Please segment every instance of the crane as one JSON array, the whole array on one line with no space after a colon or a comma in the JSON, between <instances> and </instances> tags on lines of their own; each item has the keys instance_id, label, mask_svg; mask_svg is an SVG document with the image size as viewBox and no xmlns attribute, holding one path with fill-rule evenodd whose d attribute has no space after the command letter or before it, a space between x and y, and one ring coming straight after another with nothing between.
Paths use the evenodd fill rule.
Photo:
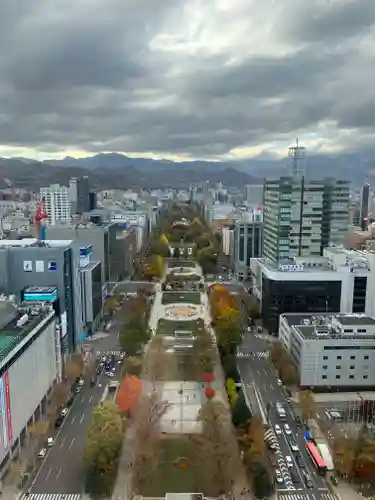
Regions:
<instances>
[{"instance_id":1,"label":"crane","mask_svg":"<svg viewBox=\"0 0 375 500\"><path fill-rule=\"evenodd\" d=\"M45 199L43 196L39 201L36 208L34 220L37 227L38 233L38 237L39 241L44 241L46 238L46 231L45 220L49 218L45 210Z\"/></svg>"}]
</instances>

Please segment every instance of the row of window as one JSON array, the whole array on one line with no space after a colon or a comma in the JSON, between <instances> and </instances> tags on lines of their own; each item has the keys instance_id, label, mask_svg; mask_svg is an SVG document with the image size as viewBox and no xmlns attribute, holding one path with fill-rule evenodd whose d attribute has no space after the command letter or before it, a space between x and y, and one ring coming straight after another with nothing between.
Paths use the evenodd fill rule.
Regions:
<instances>
[{"instance_id":1,"label":"row of window","mask_svg":"<svg viewBox=\"0 0 375 500\"><path fill-rule=\"evenodd\" d=\"M368 379L368 375L364 375L361 377L363 381ZM355 375L349 375L349 379L352 380L356 379L355 378ZM327 375L322 375L321 378L323 380L327 380ZM335 378L337 380L341 379L341 377L340 375L336 375Z\"/></svg>"},{"instance_id":2,"label":"row of window","mask_svg":"<svg viewBox=\"0 0 375 500\"><path fill-rule=\"evenodd\" d=\"M364 360L368 360L369 359L369 355L364 355L363 358ZM342 356L341 355L337 355L336 358L338 360L342 360ZM355 360L356 358L356 356L355 355L351 355L350 358L351 360ZM328 360L328 356L324 355L326 356L323 356L323 360Z\"/></svg>"},{"instance_id":3,"label":"row of window","mask_svg":"<svg viewBox=\"0 0 375 500\"><path fill-rule=\"evenodd\" d=\"M336 365L336 369L339 370L343 369L342 368L342 366L340 365ZM322 368L324 370L328 369L328 365L323 365ZM362 369L367 369L370 367L367 365L363 365ZM355 369L355 365L351 365L350 364L349 369Z\"/></svg>"}]
</instances>

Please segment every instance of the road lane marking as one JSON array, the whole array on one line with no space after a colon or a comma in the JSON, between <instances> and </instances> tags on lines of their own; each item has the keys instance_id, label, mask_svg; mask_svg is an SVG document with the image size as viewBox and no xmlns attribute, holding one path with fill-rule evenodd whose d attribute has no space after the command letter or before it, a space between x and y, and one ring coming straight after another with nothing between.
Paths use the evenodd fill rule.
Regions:
<instances>
[{"instance_id":1,"label":"road lane marking","mask_svg":"<svg viewBox=\"0 0 375 500\"><path fill-rule=\"evenodd\" d=\"M48 480L50 475L52 471L52 468L50 468L45 478L45 482L46 481Z\"/></svg>"},{"instance_id":2,"label":"road lane marking","mask_svg":"<svg viewBox=\"0 0 375 500\"><path fill-rule=\"evenodd\" d=\"M62 441L59 447L60 449L64 446L66 439L66 438L65 436L62 440Z\"/></svg>"},{"instance_id":3,"label":"road lane marking","mask_svg":"<svg viewBox=\"0 0 375 500\"><path fill-rule=\"evenodd\" d=\"M92 398L92 394L89 398L89 403L91 403L93 396Z\"/></svg>"},{"instance_id":4,"label":"road lane marking","mask_svg":"<svg viewBox=\"0 0 375 500\"><path fill-rule=\"evenodd\" d=\"M62 468L59 468L56 476L56 482L58 480L61 474L62 470Z\"/></svg>"},{"instance_id":5,"label":"road lane marking","mask_svg":"<svg viewBox=\"0 0 375 500\"><path fill-rule=\"evenodd\" d=\"M81 424L85 416L84 412L80 420L80 424Z\"/></svg>"},{"instance_id":6,"label":"road lane marking","mask_svg":"<svg viewBox=\"0 0 375 500\"><path fill-rule=\"evenodd\" d=\"M76 416L74 415L71 420L71 424L73 424L75 420Z\"/></svg>"},{"instance_id":7,"label":"road lane marking","mask_svg":"<svg viewBox=\"0 0 375 500\"><path fill-rule=\"evenodd\" d=\"M70 445L69 443L69 448L70 450L73 446L75 441L75 437L74 436L71 440Z\"/></svg>"}]
</instances>

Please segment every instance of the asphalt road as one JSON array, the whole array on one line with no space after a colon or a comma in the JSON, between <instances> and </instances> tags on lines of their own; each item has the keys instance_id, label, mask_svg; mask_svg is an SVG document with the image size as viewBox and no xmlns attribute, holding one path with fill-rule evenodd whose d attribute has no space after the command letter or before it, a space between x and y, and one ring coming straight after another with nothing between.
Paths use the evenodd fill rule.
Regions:
<instances>
[{"instance_id":1,"label":"asphalt road","mask_svg":"<svg viewBox=\"0 0 375 500\"><path fill-rule=\"evenodd\" d=\"M287 401L283 388L278 384L278 380L273 367L266 354L266 339L248 332L245 337L239 353L244 353L244 357L238 357L238 366L245 391L249 390L254 382L262 399L265 410L269 409L267 417L271 429L275 430L275 425L279 425L282 433L276 436L279 446L279 451L275 453L277 467L281 472L284 479L283 483L277 485L278 495L279 500L336 500L335 496L331 493L324 479L318 475L310 459L305 450L303 431L296 423L291 405ZM290 445L293 441L297 444L305 469L309 474L314 484L313 489L306 489L304 477L292 451ZM292 457L293 467L289 468L297 475L299 482L295 484L292 483L286 462L285 456ZM286 419L281 422L276 412L275 407L276 402L281 402L286 411ZM284 428L284 424L288 424L291 430L291 435L287 435Z\"/></svg>"},{"instance_id":2,"label":"asphalt road","mask_svg":"<svg viewBox=\"0 0 375 500\"><path fill-rule=\"evenodd\" d=\"M82 493L84 478L83 451L86 432L91 420L92 412L99 402L103 394L107 382L116 378L109 379L103 372L97 379L97 384L92 388L87 380L76 398L56 435L54 443L42 463L37 476L31 488L31 493ZM116 351L118 347L118 341L116 331L101 335L94 336L94 340L90 341L96 353L104 354L109 351ZM118 366L117 374L120 371Z\"/></svg>"}]
</instances>

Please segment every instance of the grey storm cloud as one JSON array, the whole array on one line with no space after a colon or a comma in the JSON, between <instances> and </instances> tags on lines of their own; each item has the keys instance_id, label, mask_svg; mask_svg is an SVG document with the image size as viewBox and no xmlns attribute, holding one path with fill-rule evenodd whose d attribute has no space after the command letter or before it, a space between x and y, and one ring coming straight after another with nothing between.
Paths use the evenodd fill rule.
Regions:
<instances>
[{"instance_id":1,"label":"grey storm cloud","mask_svg":"<svg viewBox=\"0 0 375 500\"><path fill-rule=\"evenodd\" d=\"M356 134L375 132L375 91L371 88L375 77L375 0L336 0L286 0L273 16L272 0L262 0L263 8L268 4L274 50L251 52L242 38L242 44L225 49L185 51L159 49L154 42L157 36L173 31L175 42L183 42L178 29L188 31L187 9L200 3L187 0L54 0L1 0L0 6L0 143L6 146L27 147L42 151L81 149L87 151L162 152L195 157L221 156L240 146L254 146L282 138L288 140L300 131L315 133L320 123L329 122L339 128L350 129ZM262 37L262 25L253 27L252 20L258 2L245 0L237 21L243 26L248 21L248 32L257 29ZM216 18L215 1L201 2L207 17L201 21L199 33ZM267 45L270 31L264 31L264 44ZM214 35L220 36L220 22ZM235 14L231 21L235 32Z\"/></svg>"}]
</instances>

